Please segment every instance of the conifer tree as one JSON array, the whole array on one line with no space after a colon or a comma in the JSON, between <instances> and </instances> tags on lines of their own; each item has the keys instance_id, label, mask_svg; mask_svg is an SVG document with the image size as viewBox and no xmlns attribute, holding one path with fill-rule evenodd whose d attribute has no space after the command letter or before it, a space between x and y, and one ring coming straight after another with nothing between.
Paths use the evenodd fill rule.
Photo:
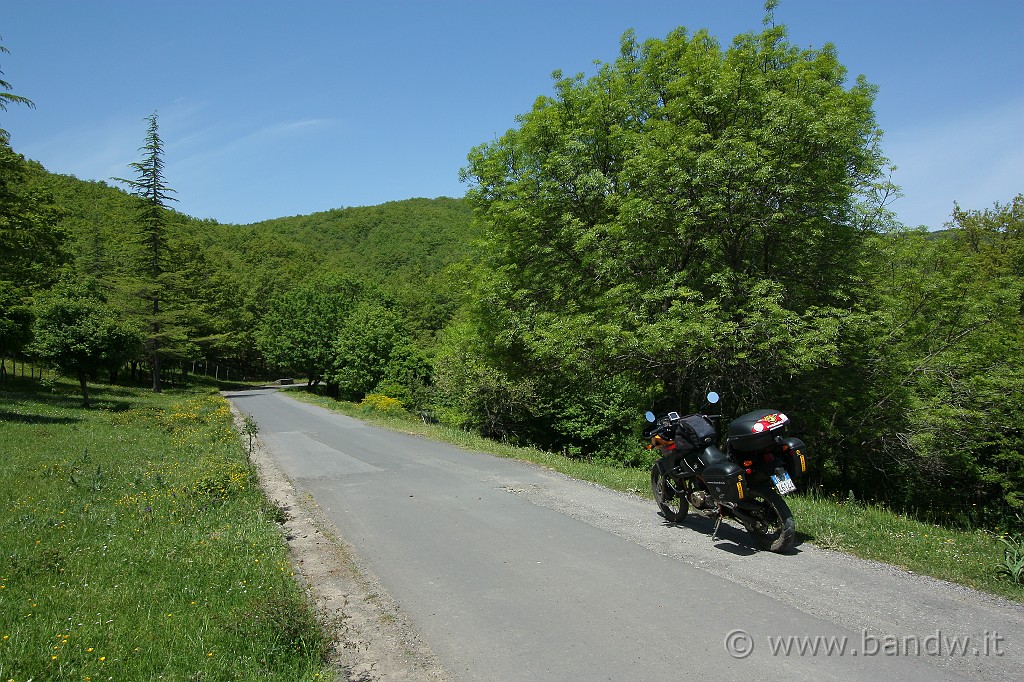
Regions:
<instances>
[{"instance_id":1,"label":"conifer tree","mask_svg":"<svg viewBox=\"0 0 1024 682\"><path fill-rule=\"evenodd\" d=\"M0 78L0 106L0 110L7 111L7 104L21 104L31 108L35 107L34 103L28 98L9 92L12 87L10 83ZM9 138L9 134L0 127L0 140L6 142ZM0 54L6 54L10 51L0 43ZM0 77L4 72L0 70Z\"/></svg>"},{"instance_id":2,"label":"conifer tree","mask_svg":"<svg viewBox=\"0 0 1024 682\"><path fill-rule=\"evenodd\" d=\"M129 164L137 176L134 180L115 178L129 187L143 202L139 215L139 223L143 255L140 265L140 274L145 282L139 293L147 303L147 337L145 347L151 364L153 390L159 392L161 388L160 375L160 358L167 332L161 305L167 294L165 274L168 248L167 237L168 201L177 201L171 195L175 191L166 185L164 174L164 147L158 131L158 117L155 112L147 117L148 127L145 144L139 151L143 153L143 160Z\"/></svg>"}]
</instances>

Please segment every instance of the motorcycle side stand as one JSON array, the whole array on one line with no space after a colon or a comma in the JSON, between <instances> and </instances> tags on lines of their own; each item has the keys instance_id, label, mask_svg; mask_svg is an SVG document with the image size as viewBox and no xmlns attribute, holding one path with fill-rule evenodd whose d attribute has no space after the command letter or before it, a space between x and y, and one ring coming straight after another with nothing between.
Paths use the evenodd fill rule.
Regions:
<instances>
[{"instance_id":1,"label":"motorcycle side stand","mask_svg":"<svg viewBox=\"0 0 1024 682\"><path fill-rule=\"evenodd\" d=\"M718 539L718 532L723 519L722 513L716 513L716 521L711 539L715 543Z\"/></svg>"}]
</instances>

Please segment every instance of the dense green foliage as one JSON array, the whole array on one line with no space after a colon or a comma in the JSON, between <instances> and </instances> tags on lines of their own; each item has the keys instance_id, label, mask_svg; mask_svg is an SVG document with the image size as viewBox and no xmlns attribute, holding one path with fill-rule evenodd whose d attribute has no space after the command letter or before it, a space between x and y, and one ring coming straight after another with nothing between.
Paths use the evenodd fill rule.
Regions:
<instances>
[{"instance_id":1,"label":"dense green foliage","mask_svg":"<svg viewBox=\"0 0 1024 682\"><path fill-rule=\"evenodd\" d=\"M444 326L463 301L457 265L469 257L473 244L479 235L469 205L461 199L437 198L390 202L379 206L339 209L303 216L276 219L220 233L231 238L230 249L240 242L238 232L248 232L253 240L274 240L295 269L293 280L336 273L372 284L408 314L417 328L432 332Z\"/></svg>"},{"instance_id":2,"label":"dense green foliage","mask_svg":"<svg viewBox=\"0 0 1024 682\"><path fill-rule=\"evenodd\" d=\"M31 339L32 316L30 298L34 291L44 289L56 280L58 267L66 257L58 224L60 212L45 193L27 186L26 180L32 172L42 172L38 166L28 162L8 145L6 134L0 129L0 265L0 376L7 374L4 359L22 352Z\"/></svg>"},{"instance_id":3,"label":"dense green foliage","mask_svg":"<svg viewBox=\"0 0 1024 682\"><path fill-rule=\"evenodd\" d=\"M636 466L648 457L639 444L640 415L648 408L690 410L709 387L723 393L726 417L767 405L786 411L813 452L812 485L939 520L996 526L1024 511L1024 436L1017 417L1024 408L1022 202L953 212L944 232L899 227L885 208L897 189L889 185L873 110L875 90L863 77L850 80L833 47L801 49L788 42L785 28L772 26L721 45L706 32L678 29L659 41L623 36L619 57L589 77L555 75L553 88L502 137L471 150L462 176L470 184L467 199L419 199L234 225L194 219L124 192L106 184L53 175L0 143L0 357L35 356L77 375L51 351L54 285L89 292L91 302L153 339L153 295L159 295L159 359L131 353L119 380L130 381L159 363L165 381L199 371L223 377L297 377L347 400L402 406L447 425L583 458ZM157 244L158 269L139 267ZM101 380L102 363L86 367L84 377Z\"/></svg>"},{"instance_id":4,"label":"dense green foliage","mask_svg":"<svg viewBox=\"0 0 1024 682\"><path fill-rule=\"evenodd\" d=\"M475 318L488 357L511 381L531 383L540 411L525 425L508 416L510 432L534 431L538 439L571 443L590 452L619 452L633 432L637 405L663 394L684 405L713 386L725 388L737 406L796 398L788 388L841 361L838 350L846 310L858 297L863 225L857 203L878 180L882 163L871 108L873 89L861 81L848 91L841 86L846 74L831 49L801 52L786 43L782 27L740 37L725 51L704 31L690 37L684 29L640 45L627 33L618 60L588 80L557 77L555 98L541 98L502 139L473 150L466 176L475 183L470 197L490 225L488 263Z\"/></svg>"},{"instance_id":5,"label":"dense green foliage","mask_svg":"<svg viewBox=\"0 0 1024 682\"><path fill-rule=\"evenodd\" d=\"M107 304L101 297L84 292L60 288L40 295L35 311L36 315L33 333L35 342L29 350L37 360L79 380L85 406L90 406L87 379L96 377L104 370L108 376L116 375L118 368L139 351L142 341L138 328L120 318L117 310Z\"/></svg>"},{"instance_id":6,"label":"dense green foliage","mask_svg":"<svg viewBox=\"0 0 1024 682\"><path fill-rule=\"evenodd\" d=\"M872 110L874 88L859 77L851 87L833 49L801 50L787 43L783 26L737 37L725 50L704 31L691 35L682 29L640 45L627 33L618 59L590 78L556 76L556 97L541 97L515 130L472 151L464 176L473 183L469 198L490 229L470 306L446 337L435 366L441 413L504 439L628 462L635 461L636 415L651 406L695 409L709 387L725 393L727 417L768 405L787 411L815 452L814 484L948 521L998 523L1022 509L1023 457L1017 420L1022 392L1021 333L1020 200L982 212L955 212L949 238L898 228L884 205L897 190L888 185Z\"/></svg>"},{"instance_id":7,"label":"dense green foliage","mask_svg":"<svg viewBox=\"0 0 1024 682\"><path fill-rule=\"evenodd\" d=\"M162 292L163 328L176 334L162 336L164 373L200 371L238 378L283 372L306 376L308 368L275 355L269 365L261 329L277 329L284 337L301 313L300 308L280 310L276 302L301 297L301 292L331 281L347 281L352 296L358 291L398 309L425 344L461 304L463 293L459 290L451 267L465 259L476 236L465 201L445 199L417 199L374 207L344 209L244 226L220 224L167 211L159 284ZM64 238L53 242L66 252L64 268L49 266L50 280L63 276L97 291L141 326L146 320L145 294L151 290L138 271L146 253L138 218L143 202L107 184L46 173L40 166L22 160L22 191L48 197L62 216L53 226ZM4 346L7 357L21 352L12 331L10 346ZM12 301L20 301L31 292L20 288ZM135 362L148 368L146 358L140 353ZM30 290L45 291L50 282ZM344 296L336 301L342 306L349 300ZM4 314L18 312L4 305ZM0 316L0 334L7 330Z\"/></svg>"}]
</instances>

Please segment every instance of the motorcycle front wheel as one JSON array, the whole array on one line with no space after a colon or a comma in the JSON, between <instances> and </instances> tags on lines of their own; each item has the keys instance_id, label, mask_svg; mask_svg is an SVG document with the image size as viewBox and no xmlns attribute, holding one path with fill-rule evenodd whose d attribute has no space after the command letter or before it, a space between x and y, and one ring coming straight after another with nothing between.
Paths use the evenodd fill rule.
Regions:
<instances>
[{"instance_id":1,"label":"motorcycle front wheel","mask_svg":"<svg viewBox=\"0 0 1024 682\"><path fill-rule=\"evenodd\" d=\"M684 495L676 492L673 488L669 479L663 475L657 466L653 466L651 472L651 480L652 492L663 517L671 523L679 523L688 515L689 503Z\"/></svg>"},{"instance_id":2,"label":"motorcycle front wheel","mask_svg":"<svg viewBox=\"0 0 1024 682\"><path fill-rule=\"evenodd\" d=\"M795 541L795 520L785 500L773 489L755 491L752 501L758 504L759 508L755 510L744 510L747 514L755 519L755 524L746 526L747 531L761 549L777 552L783 552L792 547Z\"/></svg>"}]
</instances>

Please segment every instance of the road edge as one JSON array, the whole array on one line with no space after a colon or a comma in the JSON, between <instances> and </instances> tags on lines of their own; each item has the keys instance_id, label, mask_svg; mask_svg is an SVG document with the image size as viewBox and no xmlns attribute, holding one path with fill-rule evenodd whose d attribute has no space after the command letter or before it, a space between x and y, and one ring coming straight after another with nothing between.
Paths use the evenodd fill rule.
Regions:
<instances>
[{"instance_id":1,"label":"road edge","mask_svg":"<svg viewBox=\"0 0 1024 682\"><path fill-rule=\"evenodd\" d=\"M278 466L266 444L257 435L253 437L249 460L257 473L260 485L267 500L283 512L285 519L280 525L296 578L315 603L324 626L334 642L329 663L336 671L339 682L373 682L379 680L392 680L404 682L449 682L451 678L373 573L360 564L356 554L325 515L311 496L298 494L292 482ZM248 451L250 438L244 434L244 416L232 401L228 400L236 429L243 440L243 447Z\"/></svg>"}]
</instances>

